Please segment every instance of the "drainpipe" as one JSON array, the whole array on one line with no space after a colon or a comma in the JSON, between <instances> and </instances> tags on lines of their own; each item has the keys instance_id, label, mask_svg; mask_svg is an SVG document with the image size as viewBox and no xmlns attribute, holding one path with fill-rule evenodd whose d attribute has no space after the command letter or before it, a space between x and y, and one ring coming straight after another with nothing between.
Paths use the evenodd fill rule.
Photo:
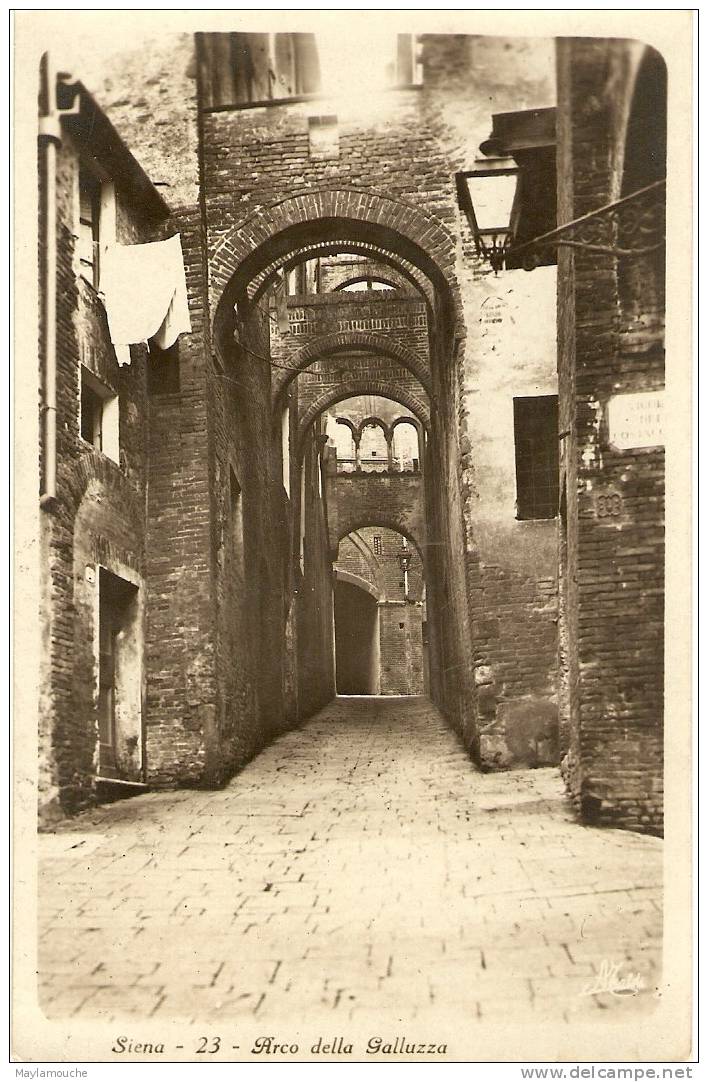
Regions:
<instances>
[{"instance_id":1,"label":"drainpipe","mask_svg":"<svg viewBox=\"0 0 708 1082\"><path fill-rule=\"evenodd\" d=\"M57 109L57 75L51 62L49 53L44 53L42 68L42 98L45 112L39 119L39 136L44 148L44 260L41 291L44 301L42 405L43 451L43 474L40 507L50 510L56 498L57 363L56 358L56 296L57 274L56 171L57 149L62 140L60 120L62 116L75 115L79 112L78 97L68 110Z\"/></svg>"}]
</instances>

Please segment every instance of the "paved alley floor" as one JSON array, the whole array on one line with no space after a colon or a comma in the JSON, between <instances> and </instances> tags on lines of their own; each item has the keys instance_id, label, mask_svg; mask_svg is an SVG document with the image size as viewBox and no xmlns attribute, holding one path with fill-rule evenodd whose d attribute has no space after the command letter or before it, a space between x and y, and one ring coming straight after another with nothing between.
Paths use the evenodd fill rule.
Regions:
<instances>
[{"instance_id":1,"label":"paved alley floor","mask_svg":"<svg viewBox=\"0 0 708 1082\"><path fill-rule=\"evenodd\" d=\"M661 842L656 838L580 826L574 819L555 769L488 774L476 772L456 739L427 699L339 698L302 728L277 740L221 791L157 792L82 814L53 834L41 835L39 974L40 1002L48 1018L111 1019L260 1020L265 1034L277 1019L331 1018L333 1027L365 1017L413 1022L439 1011L474 1022L509 1019L592 1021L616 1013L619 1021L653 1009L659 977L661 926Z\"/></svg>"}]
</instances>

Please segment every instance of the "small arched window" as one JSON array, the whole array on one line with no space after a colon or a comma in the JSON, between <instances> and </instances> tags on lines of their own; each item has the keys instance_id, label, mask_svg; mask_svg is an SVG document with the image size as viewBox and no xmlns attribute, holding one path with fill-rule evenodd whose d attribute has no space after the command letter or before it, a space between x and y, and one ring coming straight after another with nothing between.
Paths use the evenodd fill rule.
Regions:
<instances>
[{"instance_id":1,"label":"small arched window","mask_svg":"<svg viewBox=\"0 0 708 1082\"><path fill-rule=\"evenodd\" d=\"M363 428L360 441L360 460L364 468L372 469L386 469L388 464L388 451L385 433L381 424L374 422L369 422Z\"/></svg>"},{"instance_id":2,"label":"small arched window","mask_svg":"<svg viewBox=\"0 0 708 1082\"><path fill-rule=\"evenodd\" d=\"M328 424L327 434L335 443L337 458L337 469L349 472L355 468L356 452L352 429L350 423L342 419L337 419L333 425Z\"/></svg>"},{"instance_id":3,"label":"small arched window","mask_svg":"<svg viewBox=\"0 0 708 1082\"><path fill-rule=\"evenodd\" d=\"M392 447L395 469L402 471L419 469L420 459L419 439L417 427L411 422L406 421L395 424Z\"/></svg>"}]
</instances>

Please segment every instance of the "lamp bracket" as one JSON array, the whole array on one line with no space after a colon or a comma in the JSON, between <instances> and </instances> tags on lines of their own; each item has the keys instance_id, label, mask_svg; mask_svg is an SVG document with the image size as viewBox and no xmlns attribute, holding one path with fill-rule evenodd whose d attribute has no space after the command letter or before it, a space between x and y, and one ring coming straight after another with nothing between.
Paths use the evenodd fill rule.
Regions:
<instances>
[{"instance_id":1,"label":"lamp bracket","mask_svg":"<svg viewBox=\"0 0 708 1082\"><path fill-rule=\"evenodd\" d=\"M666 180L662 179L623 198L582 216L555 229L507 250L506 255L517 255L527 251L530 264L537 266L543 258L544 248L565 247L623 258L638 258L660 250L665 244L665 190ZM621 230L623 245L617 244Z\"/></svg>"}]
</instances>

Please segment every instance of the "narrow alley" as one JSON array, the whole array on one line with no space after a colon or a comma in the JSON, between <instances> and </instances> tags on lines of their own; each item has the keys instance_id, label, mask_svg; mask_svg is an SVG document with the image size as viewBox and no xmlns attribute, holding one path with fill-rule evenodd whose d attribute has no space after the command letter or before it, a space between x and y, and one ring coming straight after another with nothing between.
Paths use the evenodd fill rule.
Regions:
<instances>
[{"instance_id":1,"label":"narrow alley","mask_svg":"<svg viewBox=\"0 0 708 1082\"><path fill-rule=\"evenodd\" d=\"M448 1062L662 1057L688 1047L689 877L677 874L688 851L690 785L688 605L664 596L666 538L690 538L664 515L683 500L665 486L665 441L680 416L665 381L668 90L691 66L665 62L662 43L641 35L574 34L563 12L549 33L511 12L480 25L477 12L437 13L330 11L192 12L165 19L86 12L27 12L16 48L32 91L17 108L24 129L37 112L36 136L20 179L38 235L20 246L39 298L19 379L17 459L35 471L19 483L16 740L17 850L39 856L17 864L15 949L16 1051L26 1061L135 1061L149 1041L195 1062L257 1059L254 1039L299 1040L301 1060L321 1037L333 1058L354 1059L377 1034L403 1057L409 1040L436 1040ZM690 563L687 539L670 564L675 588ZM673 833L663 850L665 780ZM333 1045L363 1032L364 1044L348 1052Z\"/></svg>"},{"instance_id":2,"label":"narrow alley","mask_svg":"<svg viewBox=\"0 0 708 1082\"><path fill-rule=\"evenodd\" d=\"M655 837L578 825L556 769L485 773L476 772L457 739L427 699L390 697L338 698L301 728L279 737L221 791L163 791L87 811L40 838L40 1002L47 1017L103 1021L169 1019L251 1022L266 1027L285 1017L290 1026L320 1018L334 1025L372 1020L380 1027L444 1017L476 1021L623 1021L654 1009L660 959L661 841ZM604 982L615 965L614 992L587 994ZM618 995L618 980L634 986Z\"/></svg>"}]
</instances>

